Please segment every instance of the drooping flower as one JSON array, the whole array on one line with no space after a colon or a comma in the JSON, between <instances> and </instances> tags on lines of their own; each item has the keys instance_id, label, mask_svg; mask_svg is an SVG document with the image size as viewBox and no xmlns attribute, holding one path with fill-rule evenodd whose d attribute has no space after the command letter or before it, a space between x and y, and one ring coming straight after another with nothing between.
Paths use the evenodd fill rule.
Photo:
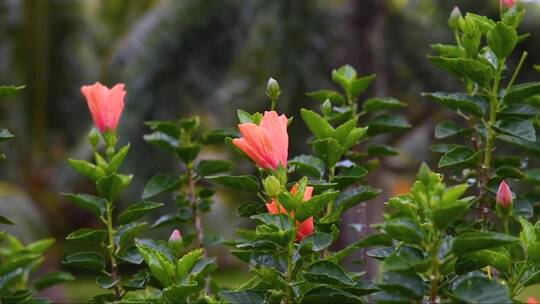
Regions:
<instances>
[{"instance_id":1,"label":"drooping flower","mask_svg":"<svg viewBox=\"0 0 540 304\"><path fill-rule=\"evenodd\" d=\"M512 193L508 184L503 180L500 184L497 192L496 199L496 203L501 205L502 207L506 209L510 207L511 206L513 202L513 198Z\"/></svg>"},{"instance_id":2,"label":"drooping flower","mask_svg":"<svg viewBox=\"0 0 540 304\"><path fill-rule=\"evenodd\" d=\"M118 125L124 106L124 99L127 92L124 90L125 84L117 84L111 89L97 82L92 85L86 85L81 87L81 92L86 98L87 104L93 119L96 126L102 133L108 130L111 131L115 131Z\"/></svg>"},{"instance_id":3,"label":"drooping flower","mask_svg":"<svg viewBox=\"0 0 540 304\"><path fill-rule=\"evenodd\" d=\"M500 0L501 7L502 6L503 6L507 8L511 8L516 5L517 0Z\"/></svg>"},{"instance_id":4,"label":"drooping flower","mask_svg":"<svg viewBox=\"0 0 540 304\"><path fill-rule=\"evenodd\" d=\"M233 144L239 148L245 153L259 166L264 169L277 169L280 163L283 167L287 167L288 147L288 139L287 126L288 120L285 115L279 115L274 111L266 111L260 124L248 123L239 124L238 127L243 137L239 138L233 140Z\"/></svg>"},{"instance_id":5,"label":"drooping flower","mask_svg":"<svg viewBox=\"0 0 540 304\"><path fill-rule=\"evenodd\" d=\"M528 297L527 302L527 304L540 304L540 303L536 298L532 297Z\"/></svg>"},{"instance_id":6,"label":"drooping flower","mask_svg":"<svg viewBox=\"0 0 540 304\"><path fill-rule=\"evenodd\" d=\"M295 220L295 224L297 229L296 240L299 241L312 234L314 230L314 225L313 216L301 222ZM270 214L287 214L287 210L282 206L274 200L270 201L272 202L266 204L267 209ZM303 198L303 203L311 199L313 191L313 187L307 186L305 190ZM296 193L298 188L298 184L296 184L291 190L292 195ZM294 210L289 215L294 219Z\"/></svg>"}]
</instances>

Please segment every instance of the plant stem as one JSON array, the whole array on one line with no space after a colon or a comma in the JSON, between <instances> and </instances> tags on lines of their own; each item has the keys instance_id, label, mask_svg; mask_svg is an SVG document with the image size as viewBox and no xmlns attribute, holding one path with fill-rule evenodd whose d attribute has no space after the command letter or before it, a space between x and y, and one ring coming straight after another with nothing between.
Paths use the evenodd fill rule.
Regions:
<instances>
[{"instance_id":1,"label":"plant stem","mask_svg":"<svg viewBox=\"0 0 540 304\"><path fill-rule=\"evenodd\" d=\"M502 68L506 61L502 59L499 64L490 95L490 101L489 120L487 124L487 135L484 156L482 180L482 184L479 203L479 215L480 219L485 219L489 211L488 207L485 204L485 190L489 181L490 171L496 133L493 126L496 124L497 113L499 108L499 101L498 94L500 81L502 72Z\"/></svg>"},{"instance_id":2,"label":"plant stem","mask_svg":"<svg viewBox=\"0 0 540 304\"><path fill-rule=\"evenodd\" d=\"M291 295L292 285L291 287L293 269L292 256L293 252L292 251L294 245L295 244L290 242L288 245L287 256L287 271L286 284L286 302L284 303L289 304L294 303L294 302Z\"/></svg>"},{"instance_id":3,"label":"plant stem","mask_svg":"<svg viewBox=\"0 0 540 304\"><path fill-rule=\"evenodd\" d=\"M438 236L435 236L433 245L431 249L431 258L432 262L431 267L431 273L430 280L431 284L430 293L430 303L437 303L437 297L438 293L440 276L439 269L440 264L438 259L439 245L439 241Z\"/></svg>"},{"instance_id":4,"label":"plant stem","mask_svg":"<svg viewBox=\"0 0 540 304\"><path fill-rule=\"evenodd\" d=\"M195 181L193 177L193 171L190 165L187 166L188 184L188 193L191 204L195 219L195 227L197 235L197 240L201 248L205 249L204 246L204 235L203 220L202 215L199 211L197 207L197 199L195 191ZM204 256L206 256L206 250L203 251Z\"/></svg>"},{"instance_id":5,"label":"plant stem","mask_svg":"<svg viewBox=\"0 0 540 304\"><path fill-rule=\"evenodd\" d=\"M118 271L116 259L114 255L115 251L116 251L114 239L115 237L115 231L113 227L113 222L112 218L113 206L112 202L107 202L106 222L108 237L108 243L107 248L109 253L109 257L111 265L111 277L114 283L117 281L118 275ZM120 300L122 291L118 285L114 285L114 291L116 300Z\"/></svg>"},{"instance_id":6,"label":"plant stem","mask_svg":"<svg viewBox=\"0 0 540 304\"><path fill-rule=\"evenodd\" d=\"M509 234L509 220L508 216L504 215L502 219L503 223L503 227L504 231L505 234Z\"/></svg>"},{"instance_id":7,"label":"plant stem","mask_svg":"<svg viewBox=\"0 0 540 304\"><path fill-rule=\"evenodd\" d=\"M517 77L528 54L529 53L525 51L523 52L517 67L513 74L511 79L507 86L505 92L505 96L508 91L513 85Z\"/></svg>"}]
</instances>

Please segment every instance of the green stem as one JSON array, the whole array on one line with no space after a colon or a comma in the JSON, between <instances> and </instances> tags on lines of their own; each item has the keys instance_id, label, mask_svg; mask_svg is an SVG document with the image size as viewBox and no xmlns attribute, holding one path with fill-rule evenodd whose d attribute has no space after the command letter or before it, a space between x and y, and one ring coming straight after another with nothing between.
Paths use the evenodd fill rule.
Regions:
<instances>
[{"instance_id":1,"label":"green stem","mask_svg":"<svg viewBox=\"0 0 540 304\"><path fill-rule=\"evenodd\" d=\"M505 234L509 234L509 217L505 215L502 219L504 232Z\"/></svg>"},{"instance_id":2,"label":"green stem","mask_svg":"<svg viewBox=\"0 0 540 304\"><path fill-rule=\"evenodd\" d=\"M294 303L291 293L292 289L292 283L293 265L292 258L294 243L290 242L288 245L287 256L287 266L286 287L286 302L284 303L289 304Z\"/></svg>"},{"instance_id":3,"label":"green stem","mask_svg":"<svg viewBox=\"0 0 540 304\"><path fill-rule=\"evenodd\" d=\"M499 101L498 94L502 70L505 63L504 59L500 61L490 95L490 105L489 120L487 124L487 133L486 144L484 154L483 170L482 179L481 196L479 208L479 214L481 219L485 219L489 211L483 203L485 199L485 190L489 181L490 171L496 133L494 129L496 122L497 114L499 107Z\"/></svg>"},{"instance_id":4,"label":"green stem","mask_svg":"<svg viewBox=\"0 0 540 304\"><path fill-rule=\"evenodd\" d=\"M508 91L513 85L520 71L525 60L528 55L528 52L525 51L523 52L517 67L516 68L512 76L510 81L507 86L505 92L505 96ZM504 100L504 97L503 98Z\"/></svg>"},{"instance_id":5,"label":"green stem","mask_svg":"<svg viewBox=\"0 0 540 304\"><path fill-rule=\"evenodd\" d=\"M277 105L277 99L273 99L272 97L271 102L271 111L274 111L276 109Z\"/></svg>"},{"instance_id":6,"label":"green stem","mask_svg":"<svg viewBox=\"0 0 540 304\"><path fill-rule=\"evenodd\" d=\"M430 285L431 285L430 292L430 303L438 303L437 299L439 287L440 276L439 265L440 267L440 262L438 259L439 245L439 241L437 235L431 249L431 258L432 262L431 266Z\"/></svg>"},{"instance_id":7,"label":"green stem","mask_svg":"<svg viewBox=\"0 0 540 304\"><path fill-rule=\"evenodd\" d=\"M108 236L108 242L107 247L109 255L111 266L111 274L110 272L111 277L114 282L118 279L118 269L116 259L114 255L115 251L116 251L114 239L115 237L115 231L113 227L112 212L113 214L113 203L108 201L107 205L106 220L106 224ZM114 291L116 300L120 300L122 291L118 285L114 285Z\"/></svg>"},{"instance_id":8,"label":"green stem","mask_svg":"<svg viewBox=\"0 0 540 304\"><path fill-rule=\"evenodd\" d=\"M197 236L197 240L201 248L205 249L204 246L204 231L202 214L199 211L197 207L197 199L195 189L195 181L193 177L193 171L190 165L187 165L187 169L188 183L187 185L188 189L188 193L194 215L195 219L195 227ZM206 257L206 250L204 250L204 254Z\"/></svg>"}]
</instances>

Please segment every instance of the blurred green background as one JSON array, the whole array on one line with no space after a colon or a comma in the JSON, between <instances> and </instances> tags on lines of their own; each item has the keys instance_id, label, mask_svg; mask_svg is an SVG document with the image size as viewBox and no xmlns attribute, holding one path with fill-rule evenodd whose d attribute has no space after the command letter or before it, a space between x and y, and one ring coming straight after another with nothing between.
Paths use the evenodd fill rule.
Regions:
<instances>
[{"instance_id":1,"label":"blurred green background","mask_svg":"<svg viewBox=\"0 0 540 304\"><path fill-rule=\"evenodd\" d=\"M434 124L449 115L447 111L418 97L422 91L460 89L459 83L430 65L425 58L431 43L451 43L452 35L446 24L447 17L454 6L459 6L463 12L469 11L494 17L498 14L498 0L174 0L0 0L0 83L28 86L19 97L1 104L1 124L16 134L16 139L3 146L8 158L1 166L0 211L18 224L9 231L26 241L52 236L58 240L45 265L48 270L58 268L65 252L70 250L61 240L76 228L97 226L92 217L66 202L58 192L91 192L91 185L68 167L66 157L88 158L92 155L85 136L93 125L80 90L82 85L100 81L110 86L118 82L125 82L128 94L120 131L123 142L131 142L133 148L122 171L135 174L134 183L121 203L127 205L139 198L146 181L155 173L181 170L177 161L145 143L141 136L147 131L142 123L147 120L168 119L200 115L206 128L235 126L237 107L249 111L262 111L270 107L264 91L268 77L278 79L283 92L278 110L297 117L300 107L317 108L317 104L306 97L305 92L332 87L330 71L348 62L362 74L377 73L376 82L364 96L392 96L410 104L405 114L414 127L411 131L381 138L380 143L396 145L401 151L401 156L384 159L378 172L370 177L370 184L383 189L383 193L366 207L350 211L343 223L340 246L350 243L369 231L366 227L360 233L346 228L348 224L378 222L382 209L382 204L389 195L406 192L420 162L434 159L429 149ZM521 32L529 32L533 35L517 48L530 51L521 80L538 79L531 66L540 63L540 1L520 1L528 10ZM233 237L235 227L250 225L233 214L239 199L223 193L218 196L206 228L224 239ZM248 271L217 246L213 252L223 269L215 276L225 286L235 286L246 279ZM91 281L84 280L47 291L56 302L85 300L97 291ZM291 143L290 156L309 151L307 129L297 118L290 128ZM204 153L208 156L236 159L225 147ZM152 231L148 236L163 239L168 238L169 230ZM239 172L248 172L252 168L238 158ZM370 277L376 275L371 260L367 265Z\"/></svg>"}]
</instances>

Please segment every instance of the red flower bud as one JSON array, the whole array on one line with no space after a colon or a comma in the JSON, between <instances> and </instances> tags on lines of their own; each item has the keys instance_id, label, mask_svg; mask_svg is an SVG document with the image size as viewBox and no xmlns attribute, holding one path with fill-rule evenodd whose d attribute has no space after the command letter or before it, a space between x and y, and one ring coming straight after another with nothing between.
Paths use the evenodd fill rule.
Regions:
<instances>
[{"instance_id":1,"label":"red flower bud","mask_svg":"<svg viewBox=\"0 0 540 304\"><path fill-rule=\"evenodd\" d=\"M518 0L500 0L500 5L507 8L511 8L515 6L517 1Z\"/></svg>"},{"instance_id":2,"label":"red flower bud","mask_svg":"<svg viewBox=\"0 0 540 304\"><path fill-rule=\"evenodd\" d=\"M86 85L81 88L81 92L86 98L87 104L93 119L96 126L102 133L108 130L115 131L119 122L124 106L124 100L126 93L124 89L124 84L117 84L111 90L97 81L94 85Z\"/></svg>"},{"instance_id":3,"label":"red flower bud","mask_svg":"<svg viewBox=\"0 0 540 304\"><path fill-rule=\"evenodd\" d=\"M500 185L497 192L496 199L496 203L502 205L500 206L506 209L508 208L512 205L513 201L513 198L512 193L508 184L503 180L500 184Z\"/></svg>"},{"instance_id":4,"label":"red flower bud","mask_svg":"<svg viewBox=\"0 0 540 304\"><path fill-rule=\"evenodd\" d=\"M182 238L180 231L177 229L175 229L172 233L169 239L169 242L175 242L181 240Z\"/></svg>"}]
</instances>

